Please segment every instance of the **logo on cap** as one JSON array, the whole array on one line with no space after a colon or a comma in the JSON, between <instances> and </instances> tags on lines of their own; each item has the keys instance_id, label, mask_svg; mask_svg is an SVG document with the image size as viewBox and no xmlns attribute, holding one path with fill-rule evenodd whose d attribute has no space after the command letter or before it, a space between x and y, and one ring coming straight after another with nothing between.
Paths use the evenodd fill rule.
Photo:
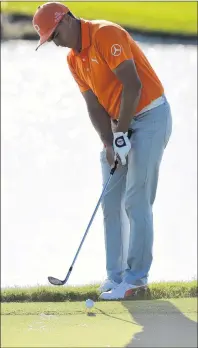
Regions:
<instances>
[{"instance_id":1,"label":"logo on cap","mask_svg":"<svg viewBox=\"0 0 198 348\"><path fill-rule=\"evenodd\" d=\"M34 26L35 30L39 33L40 32L40 28L36 23Z\"/></svg>"},{"instance_id":2,"label":"logo on cap","mask_svg":"<svg viewBox=\"0 0 198 348\"><path fill-rule=\"evenodd\" d=\"M114 44L111 48L111 54L114 56L119 56L120 55L122 51L122 47L118 44Z\"/></svg>"},{"instance_id":3,"label":"logo on cap","mask_svg":"<svg viewBox=\"0 0 198 348\"><path fill-rule=\"evenodd\" d=\"M55 12L54 17L56 23L60 21L61 19L65 14L64 12Z\"/></svg>"}]
</instances>

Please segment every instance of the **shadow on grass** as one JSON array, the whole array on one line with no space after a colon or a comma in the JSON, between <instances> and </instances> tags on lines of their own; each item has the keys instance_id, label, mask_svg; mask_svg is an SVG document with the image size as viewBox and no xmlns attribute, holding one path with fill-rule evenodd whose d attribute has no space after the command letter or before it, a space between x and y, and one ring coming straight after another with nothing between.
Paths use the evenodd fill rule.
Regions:
<instances>
[{"instance_id":1,"label":"shadow on grass","mask_svg":"<svg viewBox=\"0 0 198 348\"><path fill-rule=\"evenodd\" d=\"M138 324L130 320L130 321L125 319L119 318L118 317L111 314L108 314L102 310L96 307L95 307L100 313L111 318L125 322L135 325L139 325Z\"/></svg>"},{"instance_id":2,"label":"shadow on grass","mask_svg":"<svg viewBox=\"0 0 198 348\"><path fill-rule=\"evenodd\" d=\"M156 301L122 301L123 306L128 309L129 312L138 325L142 326L141 332L136 333L126 347L197 347L197 323L186 317L180 310L167 300L165 301L160 300Z\"/></svg>"}]
</instances>

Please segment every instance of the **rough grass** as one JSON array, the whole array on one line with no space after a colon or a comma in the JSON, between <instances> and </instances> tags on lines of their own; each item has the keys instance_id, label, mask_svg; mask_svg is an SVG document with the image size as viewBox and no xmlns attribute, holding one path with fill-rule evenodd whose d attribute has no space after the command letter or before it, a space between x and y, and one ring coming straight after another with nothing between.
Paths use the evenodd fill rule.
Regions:
<instances>
[{"instance_id":1,"label":"rough grass","mask_svg":"<svg viewBox=\"0 0 198 348\"><path fill-rule=\"evenodd\" d=\"M153 31L159 31L171 33L184 34L192 35L197 33L197 2L169 2L164 1L154 2L147 1L145 2L140 1L132 2L121 1L117 2L108 1L104 2L100 2L88 1L84 2L80 1L76 2L64 2L71 10L75 14L80 17L83 17L89 19L104 19L119 23L125 27ZM28 1L22 2L13 2L8 1L0 3L2 12L11 13L23 13L33 15L38 5L45 2L32 2Z\"/></svg>"},{"instance_id":2,"label":"rough grass","mask_svg":"<svg viewBox=\"0 0 198 348\"><path fill-rule=\"evenodd\" d=\"M98 285L87 285L89 286L75 287L64 287L42 286L22 288L18 287L2 289L1 294L1 302L53 302L76 301L83 301L91 297L94 301L98 299L99 294L98 289ZM180 298L184 298L197 297L197 282L198 281L194 280L189 282L166 282L154 283L149 286L149 290L145 293L141 293L133 299L161 299Z\"/></svg>"}]
</instances>

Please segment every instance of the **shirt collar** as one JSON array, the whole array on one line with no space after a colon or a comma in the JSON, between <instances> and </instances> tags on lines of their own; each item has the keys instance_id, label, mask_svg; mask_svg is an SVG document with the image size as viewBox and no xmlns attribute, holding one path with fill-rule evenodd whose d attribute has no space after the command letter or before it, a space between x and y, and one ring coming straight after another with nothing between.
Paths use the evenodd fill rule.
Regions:
<instances>
[{"instance_id":1,"label":"shirt collar","mask_svg":"<svg viewBox=\"0 0 198 348\"><path fill-rule=\"evenodd\" d=\"M81 19L81 33L82 43L82 47L81 51L82 51L90 46L91 42L90 37L90 32L89 21L88 21Z\"/></svg>"}]
</instances>

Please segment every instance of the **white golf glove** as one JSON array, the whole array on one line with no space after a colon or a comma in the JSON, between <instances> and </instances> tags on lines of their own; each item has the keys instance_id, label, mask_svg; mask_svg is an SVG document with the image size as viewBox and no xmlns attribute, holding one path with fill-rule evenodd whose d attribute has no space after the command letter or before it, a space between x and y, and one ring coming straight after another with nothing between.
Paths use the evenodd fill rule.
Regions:
<instances>
[{"instance_id":1,"label":"white golf glove","mask_svg":"<svg viewBox=\"0 0 198 348\"><path fill-rule=\"evenodd\" d=\"M113 133L114 138L113 145L114 150L115 154L115 160L118 159L121 161L122 165L126 165L126 159L131 148L131 144L129 139L128 137L128 133L118 132L114 132L116 133Z\"/></svg>"}]
</instances>

